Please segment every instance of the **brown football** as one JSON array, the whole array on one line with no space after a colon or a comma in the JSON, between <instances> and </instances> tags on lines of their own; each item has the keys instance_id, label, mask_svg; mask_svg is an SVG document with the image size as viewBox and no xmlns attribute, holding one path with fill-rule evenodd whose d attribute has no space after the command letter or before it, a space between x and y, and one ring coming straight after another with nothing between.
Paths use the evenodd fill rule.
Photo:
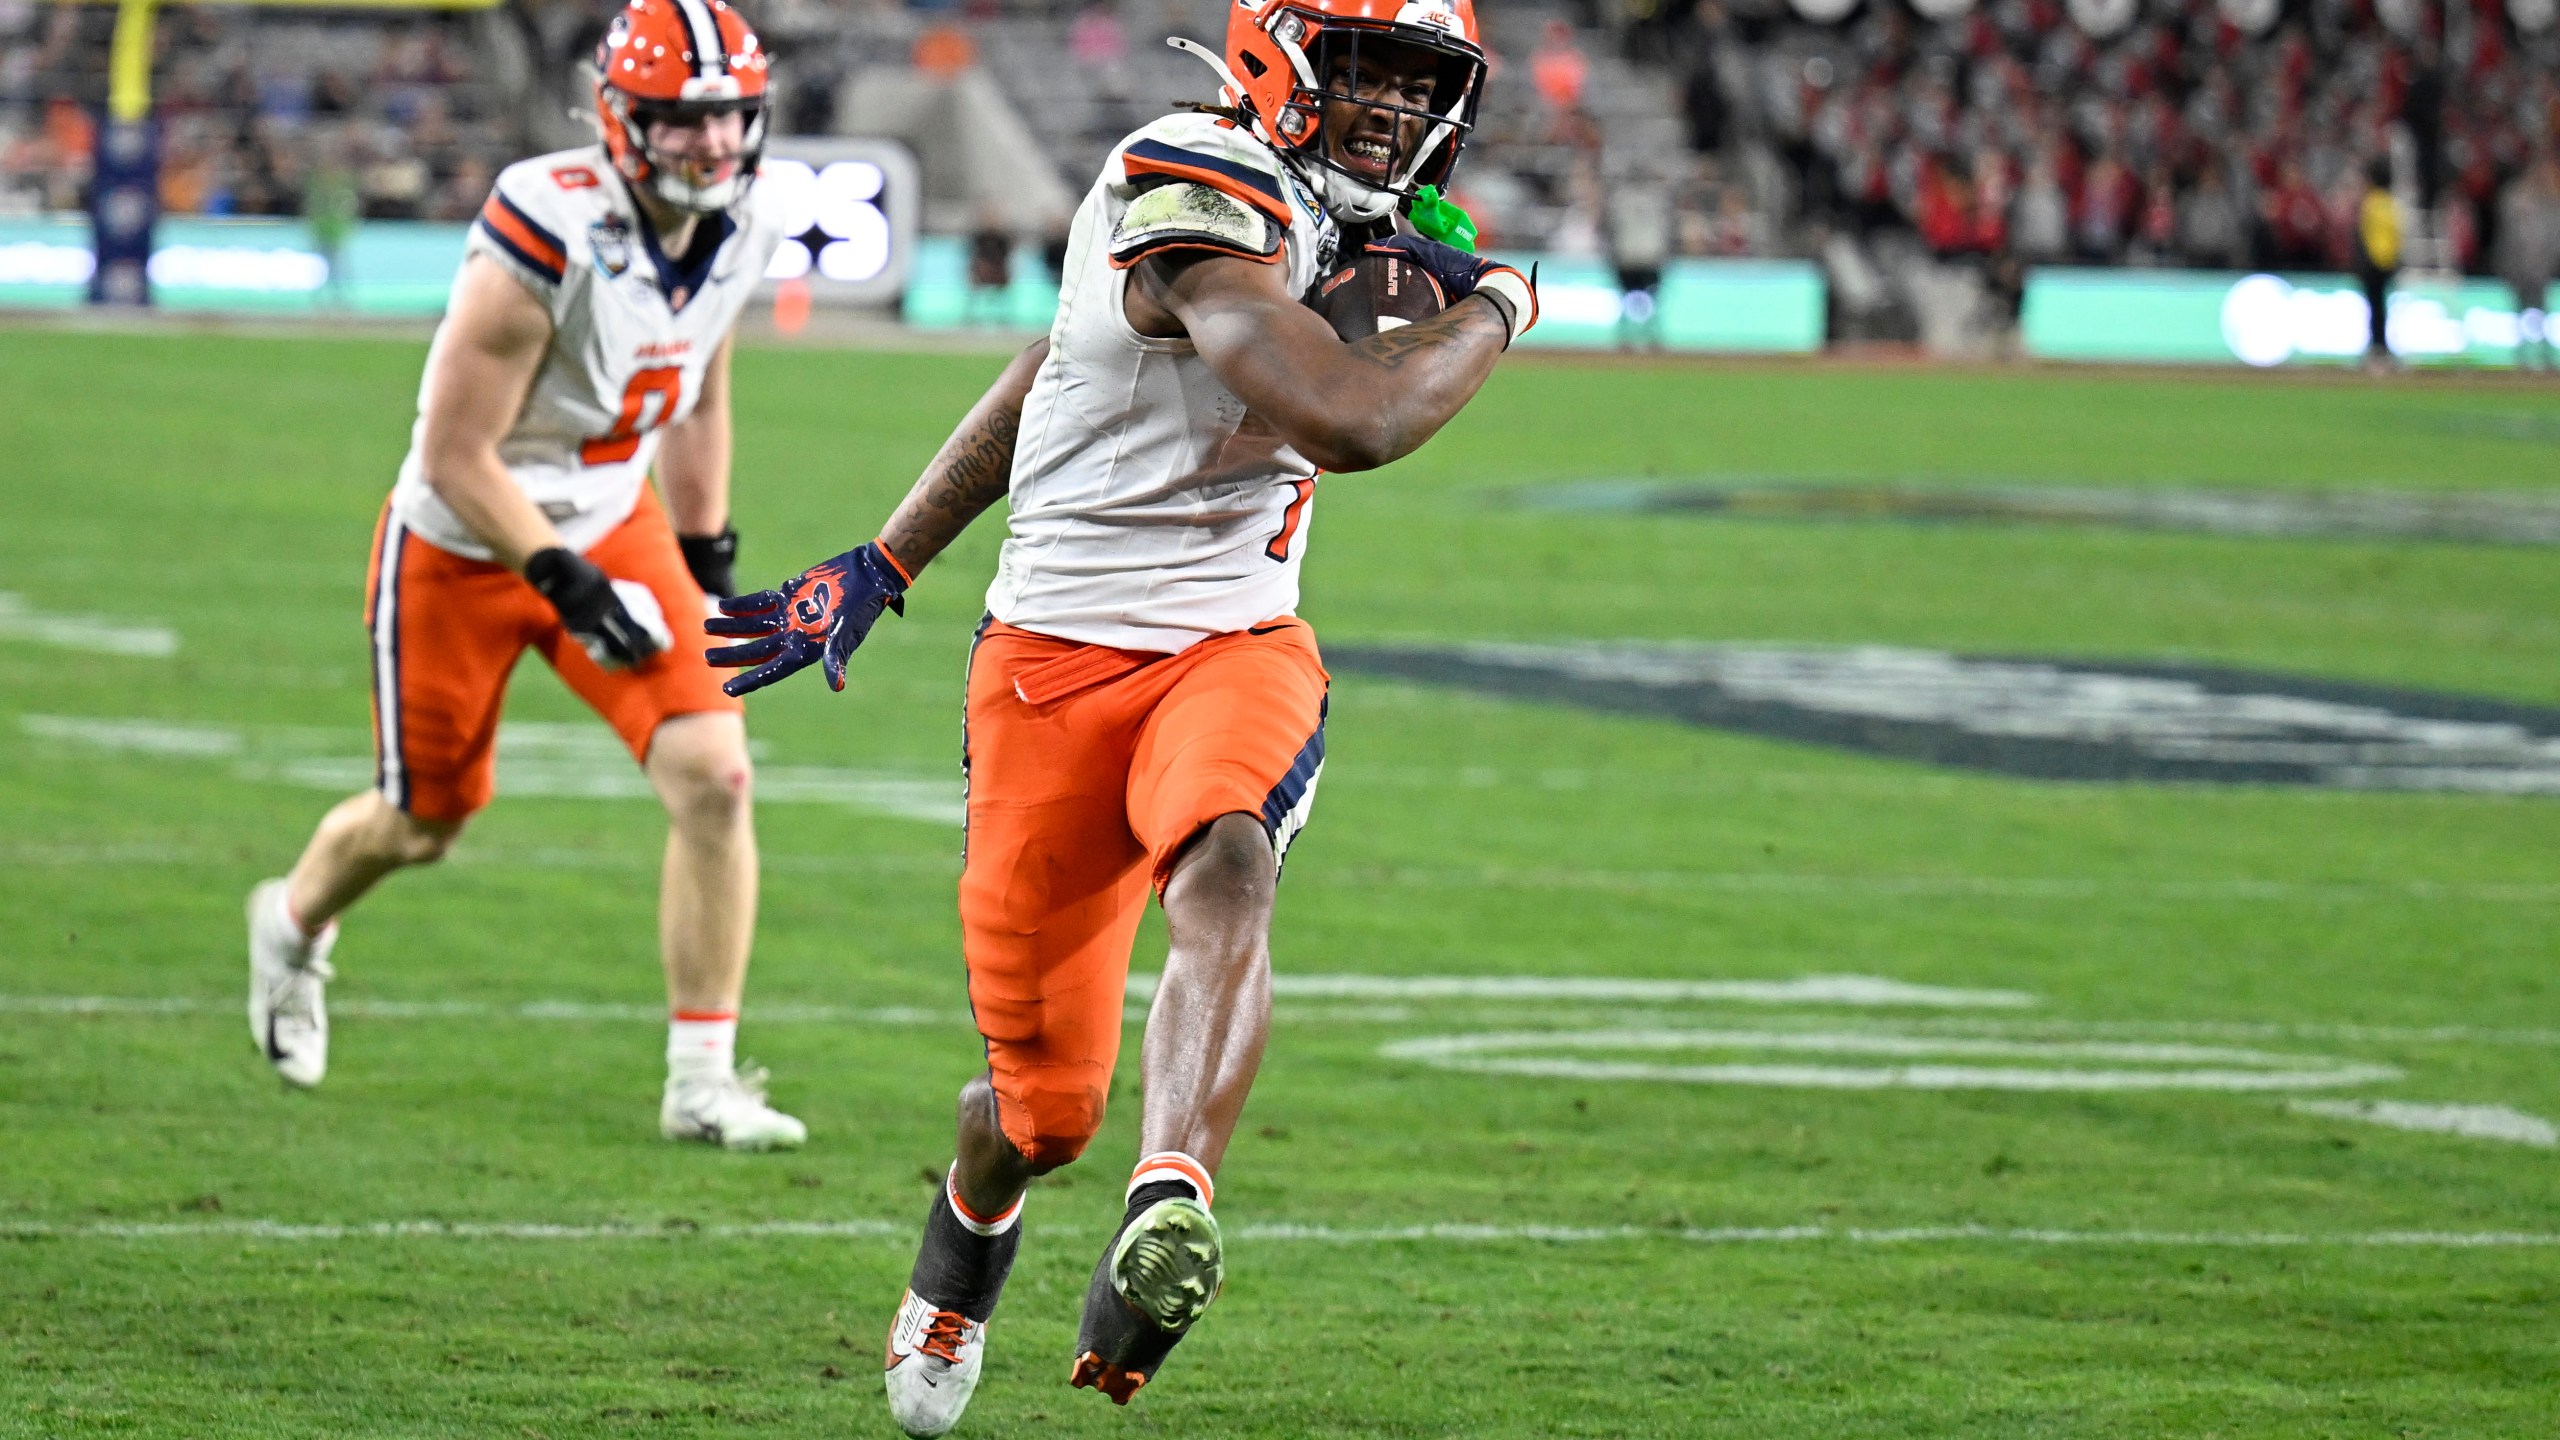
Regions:
<instances>
[{"instance_id":1,"label":"brown football","mask_svg":"<svg viewBox=\"0 0 2560 1440\"><path fill-rule=\"evenodd\" d=\"M1428 273L1403 256L1392 253L1364 252L1354 262L1319 282L1307 300L1347 343L1438 314L1445 304L1438 284Z\"/></svg>"}]
</instances>

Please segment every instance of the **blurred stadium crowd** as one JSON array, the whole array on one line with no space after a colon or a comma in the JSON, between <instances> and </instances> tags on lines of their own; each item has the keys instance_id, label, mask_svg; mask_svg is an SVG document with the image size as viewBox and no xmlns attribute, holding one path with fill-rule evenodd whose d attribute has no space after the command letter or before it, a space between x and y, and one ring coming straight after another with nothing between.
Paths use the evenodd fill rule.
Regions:
<instances>
[{"instance_id":1,"label":"blurred stadium crowd","mask_svg":"<svg viewBox=\"0 0 2560 1440\"><path fill-rule=\"evenodd\" d=\"M280 12L176 6L160 15L154 91L162 126L162 202L170 214L294 215L344 198L369 219L469 219L520 137L504 86L487 72L466 21L408 16L287 17ZM0 214L82 209L114 15L113 7L0 0Z\"/></svg>"},{"instance_id":2,"label":"blurred stadium crowd","mask_svg":"<svg viewBox=\"0 0 2560 1440\"><path fill-rule=\"evenodd\" d=\"M2560 32L2553 0L1575 0L1478 0L1497 73L1460 192L1499 245L1608 258L1637 275L1675 256L1812 255L1850 302L1898 263L1968 266L1999 293L2032 262L2349 269L2367 170L2382 158L2407 214L2410 262L2494 274L2520 247L2560 247ZM612 7L608 0L510 0L495 12L383 13L178 6L163 12L155 75L163 128L165 209L175 214L298 214L338 207L373 218L465 219L501 163L531 149L578 143L576 69ZM1169 32L1216 40L1227 0L744 0L780 60L777 129L786 134L854 129L864 88L991 77L1072 195L1110 144L1175 98L1207 98L1208 72L1159 42ZM80 209L112 8L0 0L0 214Z\"/></svg>"}]
</instances>

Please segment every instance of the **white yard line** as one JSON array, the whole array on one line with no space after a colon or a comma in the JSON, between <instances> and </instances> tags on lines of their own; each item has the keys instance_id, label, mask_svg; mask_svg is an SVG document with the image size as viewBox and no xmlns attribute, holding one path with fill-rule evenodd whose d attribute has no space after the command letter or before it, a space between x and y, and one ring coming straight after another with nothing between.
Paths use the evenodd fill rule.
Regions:
<instances>
[{"instance_id":1,"label":"white yard line","mask_svg":"<svg viewBox=\"0 0 2560 1440\"><path fill-rule=\"evenodd\" d=\"M1401 976L1289 973L1273 975L1273 995L1293 999L1460 999L1510 1001L1582 1000L1649 1002L1718 1002L1948 1008L2024 1008L2038 1004L2036 996L2021 991L1949 988L1859 975L1813 975L1780 980L1677 980L1574 976ZM1135 999L1151 998L1161 977L1151 972L1132 972L1127 981L1128 994Z\"/></svg>"},{"instance_id":2,"label":"white yard line","mask_svg":"<svg viewBox=\"0 0 2560 1440\"><path fill-rule=\"evenodd\" d=\"M411 1001L341 998L328 1004L332 1016L398 1020L433 1019L513 1019L540 1021L664 1023L666 1012L663 1004L561 1000L530 1001L512 1005L470 1001ZM242 1005L237 998L175 997L0 995L0 1014L179 1015L234 1012ZM899 1026L966 1025L970 1019L964 1011L920 1008L777 1004L746 1009L744 1018L755 1023L802 1023Z\"/></svg>"},{"instance_id":3,"label":"white yard line","mask_svg":"<svg viewBox=\"0 0 2560 1440\"><path fill-rule=\"evenodd\" d=\"M2419 1103L2396 1101L2327 1101L2295 1100L2287 1108L2299 1113L2329 1118L2354 1120L2395 1129L2502 1141L2542 1148L2560 1148L2560 1128L2541 1118L2503 1105Z\"/></svg>"},{"instance_id":4,"label":"white yard line","mask_svg":"<svg viewBox=\"0 0 2560 1440\"><path fill-rule=\"evenodd\" d=\"M882 1220L810 1221L704 1225L681 1221L658 1225L525 1222L456 1222L429 1220L342 1223L305 1223L264 1220L219 1220L196 1222L81 1222L65 1223L0 1221L0 1238L39 1239L237 1239L296 1241L333 1241L375 1239L425 1239L578 1241L708 1238L867 1238L911 1235L916 1227Z\"/></svg>"},{"instance_id":5,"label":"white yard line","mask_svg":"<svg viewBox=\"0 0 2560 1440\"><path fill-rule=\"evenodd\" d=\"M2093 1247L2260 1248L2329 1247L2370 1248L2487 1248L2560 1246L2560 1232L2393 1231L2341 1232L2090 1230L1994 1227L1977 1225L1877 1228L1829 1226L1648 1228L1632 1226L1593 1227L1438 1224L1397 1227L1343 1227L1267 1223L1239 1226L1234 1233L1245 1239L1353 1244L1408 1242L1471 1243L1524 1242L1569 1243L1664 1240L1710 1245L1823 1242L1856 1245L1976 1243Z\"/></svg>"},{"instance_id":6,"label":"white yard line","mask_svg":"<svg viewBox=\"0 0 2560 1440\"><path fill-rule=\"evenodd\" d=\"M2398 1067L2322 1057L2178 1044L2077 1041L2025 1041L1844 1032L1628 1029L1590 1031L1532 1031L1434 1036L1392 1041L1380 1047L1380 1056L1454 1071L1558 1079L1851 1090L1898 1089L2044 1092L2181 1091L2248 1092L2346 1087L2399 1079ZM1764 1052L1913 1062L1860 1064L1766 1063L1667 1064L1641 1060L1565 1058L1558 1051L1618 1055L1693 1052ZM1958 1057L1966 1063L1927 1063L1933 1057Z\"/></svg>"},{"instance_id":7,"label":"white yard line","mask_svg":"<svg viewBox=\"0 0 2560 1440\"><path fill-rule=\"evenodd\" d=\"M2483 1045L2534 1048L2560 1048L2560 1029L2506 1028L2463 1026L2397 1026L2331 1022L2204 1021L2076 1021L2054 1020L2002 1021L1928 1017L1900 1021L1906 1028L1947 1033L1965 1033L2030 1038L2040 1035L2094 1037L2145 1037L2162 1039L2281 1040L2351 1043Z\"/></svg>"},{"instance_id":8,"label":"white yard line","mask_svg":"<svg viewBox=\"0 0 2560 1440\"><path fill-rule=\"evenodd\" d=\"M2560 901L2560 884L2542 882L2308 881L2240 879L2139 879L2056 876L1923 876L1564 868L1395 866L1379 868L1310 869L1302 883L1345 888L1543 889L1828 897L2061 901L2103 899L2252 903L2410 900L2479 903L2548 903Z\"/></svg>"},{"instance_id":9,"label":"white yard line","mask_svg":"<svg viewBox=\"0 0 2560 1440\"><path fill-rule=\"evenodd\" d=\"M2560 1048L2560 1029L2513 1029L2467 1026L2386 1026L2323 1022L2011 1020L1902 1015L1890 1022L1905 1033L1963 1035L2019 1040L2180 1039ZM664 1011L653 1004L555 999L506 1004L471 1001L407 1001L345 997L331 1001L333 1014L385 1019L508 1018L536 1021L660 1021ZM233 1012L240 1004L236 997L0 994L0 1014L178 1015ZM801 1004L751 1006L747 1018L760 1023L967 1024L966 1012L904 1007L859 1007ZM1394 1005L1284 1006L1274 1011L1277 1020L1405 1025L1419 1013L1411 1003ZM1584 1011L1565 1017L1581 1023L1602 1016L1632 1024L1660 1017L1652 1012ZM1292 981L1322 982L1335 976L1274 977L1282 996L1322 994L1295 990ZM1133 973L1130 994L1141 1001L1152 995L1155 976ZM1591 976L1576 983L1623 984ZM1128 1012L1132 1022L1144 1020L1143 1007ZM1701 1005L1729 997L1699 996Z\"/></svg>"},{"instance_id":10,"label":"white yard line","mask_svg":"<svg viewBox=\"0 0 2560 1440\"><path fill-rule=\"evenodd\" d=\"M176 654L180 643L177 632L163 625L114 622L87 615L56 615L30 608L21 595L0 591L0 639L18 640L72 650L144 658L164 658Z\"/></svg>"},{"instance_id":11,"label":"white yard line","mask_svg":"<svg viewBox=\"0 0 2560 1440\"><path fill-rule=\"evenodd\" d=\"M228 762L236 779L338 793L364 789L376 779L376 761L355 749L363 741L329 732L270 727L256 731L140 719L23 714L18 719L23 733L56 744L112 753ZM516 722L500 727L496 789L501 796L654 802L656 797L646 777L612 733L597 725ZM839 805L867 813L955 827L963 822L960 778L809 766L760 765L756 793L763 803Z\"/></svg>"},{"instance_id":12,"label":"white yard line","mask_svg":"<svg viewBox=\"0 0 2560 1440\"><path fill-rule=\"evenodd\" d=\"M2464 1250L2560 1247L2560 1231L2221 1231L2093 1230L1960 1225L1877 1228L1819 1225L1681 1228L1453 1223L1365 1227L1268 1221L1238 1224L1227 1232L1245 1244L1309 1243L1326 1245L1674 1243L1713 1246L1792 1244L1883 1246L1971 1244L2074 1247L2269 1249L2319 1248ZM91 1222L0 1221L0 1240L366 1241L429 1240L550 1242L908 1238L914 1222L867 1219L696 1224L402 1221L315 1223L227 1219L192 1222ZM1039 1227L1047 1235L1083 1235L1080 1227Z\"/></svg>"}]
</instances>

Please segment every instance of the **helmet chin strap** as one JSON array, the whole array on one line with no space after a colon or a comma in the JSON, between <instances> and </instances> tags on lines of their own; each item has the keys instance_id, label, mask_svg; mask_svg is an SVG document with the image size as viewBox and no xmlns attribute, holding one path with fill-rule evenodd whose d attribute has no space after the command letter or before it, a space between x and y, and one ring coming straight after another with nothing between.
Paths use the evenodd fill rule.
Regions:
<instances>
[{"instance_id":1,"label":"helmet chin strap","mask_svg":"<svg viewBox=\"0 0 2560 1440\"><path fill-rule=\"evenodd\" d=\"M688 213L698 215L715 214L733 207L744 196L747 178L744 174L707 186L695 186L676 178L661 164L651 183L651 192L664 202Z\"/></svg>"},{"instance_id":2,"label":"helmet chin strap","mask_svg":"<svg viewBox=\"0 0 2560 1440\"><path fill-rule=\"evenodd\" d=\"M1299 176L1318 192L1328 210L1335 218L1364 223L1379 219L1392 211L1401 199L1395 191L1368 184L1312 158L1293 153L1284 153L1284 157Z\"/></svg>"},{"instance_id":3,"label":"helmet chin strap","mask_svg":"<svg viewBox=\"0 0 2560 1440\"><path fill-rule=\"evenodd\" d=\"M693 215L710 215L731 209L743 200L756 175L764 143L767 116L758 110L744 136L738 160L738 173L709 185L696 185L682 178L679 167L647 148L645 138L640 139L641 153L652 173L646 183L651 193L662 202Z\"/></svg>"}]
</instances>

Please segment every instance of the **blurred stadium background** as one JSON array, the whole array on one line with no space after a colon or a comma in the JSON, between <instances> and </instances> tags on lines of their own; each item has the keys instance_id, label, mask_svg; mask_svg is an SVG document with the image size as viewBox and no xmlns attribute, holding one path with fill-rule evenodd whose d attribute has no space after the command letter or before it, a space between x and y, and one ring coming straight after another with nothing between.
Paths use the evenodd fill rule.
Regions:
<instances>
[{"instance_id":1,"label":"blurred stadium background","mask_svg":"<svg viewBox=\"0 0 2560 1440\"><path fill-rule=\"evenodd\" d=\"M1093 1155L1044 1183L969 1435L1801 1437L2555 1435L2551 1318L2560 1306L2560 823L2560 385L2519 373L2560 233L2555 0L1479 0L1500 66L1460 190L1502 252L1540 261L1548 316L1457 422L1392 470L1324 483L1304 600L1335 676L1322 804L1282 892L1275 1040L1220 1187L1237 1259L1223 1309L1128 1413L1058 1384L1139 1115L1128 1065ZM0 1120L0 1436L888 1434L872 1364L950 1143L946 1097L980 1061L957 956L960 676L1002 526L976 525L865 647L850 686L778 685L752 711L765 883L745 1041L813 1138L797 1156L722 1156L659 1142L654 801L611 734L531 666L509 695L496 803L443 867L389 885L346 924L330 1083L287 1094L241 1034L238 903L371 768L364 545L409 435L426 336L496 168L573 143L605 0L469 8L161 5L143 50L131 7L0 0ZM1055 298L1057 228L1111 140L1208 79L1160 38L1219 34L1220 2L743 0L781 62L769 184L807 211L737 354L740 577L762 583L869 533ZM2363 378L2373 163L2400 242L2384 380ZM1127 1057L1165 941L1155 918L1137 946Z\"/></svg>"},{"instance_id":2,"label":"blurred stadium background","mask_svg":"<svg viewBox=\"0 0 2560 1440\"><path fill-rule=\"evenodd\" d=\"M2560 235L2560 32L2552 0L1588 0L1567 6L1487 0L1483 17L1498 69L1459 190L1498 250L1541 258L1551 300L1540 343L1756 353L1881 344L1942 356L2279 363L2353 360L2366 349L2359 223L2371 165L2381 161L2404 238L2389 306L2392 348L2412 363L2529 364ZM433 314L466 222L507 159L585 141L581 65L610 6L512 0L495 8L441 11L172 5L160 10L151 62L152 151L138 180L160 217L150 272L159 305L174 309ZM1223 33L1216 0L962 0L955 4L772 0L751 14L779 58L778 152L806 165L776 180L809 191L812 243L775 282L783 328L849 316L926 328L1046 326L1064 221L1110 143L1176 98L1203 96L1208 75L1161 38ZM132 300L135 282L100 271L90 245L117 6L0 2L0 307L74 306L91 292Z\"/></svg>"}]
</instances>

